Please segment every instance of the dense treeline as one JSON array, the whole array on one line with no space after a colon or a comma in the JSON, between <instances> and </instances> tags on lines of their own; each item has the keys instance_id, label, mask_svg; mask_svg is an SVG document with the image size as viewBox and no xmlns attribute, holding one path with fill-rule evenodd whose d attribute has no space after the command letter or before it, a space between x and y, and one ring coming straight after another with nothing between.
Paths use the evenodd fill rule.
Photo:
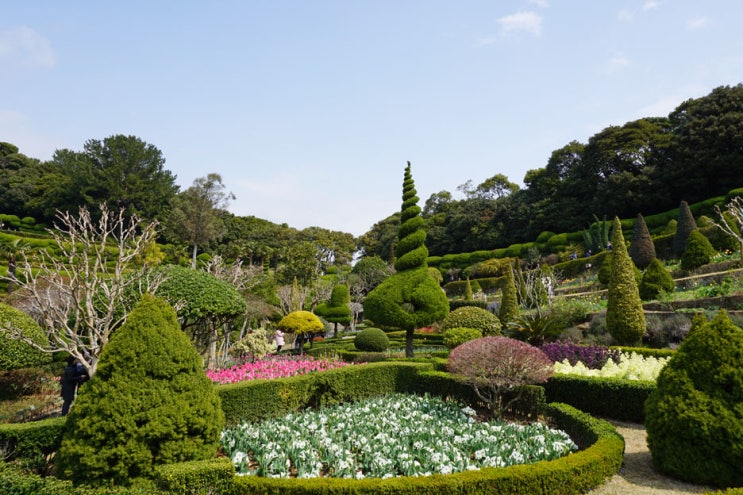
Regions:
<instances>
[{"instance_id":1,"label":"dense treeline","mask_svg":"<svg viewBox=\"0 0 743 495\"><path fill-rule=\"evenodd\" d=\"M544 167L526 172L522 189L499 173L476 186L468 182L459 187L465 198L457 199L448 191L435 192L425 203L423 214L426 224L428 250L433 256L501 247L534 240L543 231L566 232L584 229L596 217L634 218L638 213L648 215L675 208L683 200L693 203L740 187L743 174L743 85L717 87L707 96L685 101L667 116L644 118L602 130L584 143L573 141L552 153ZM51 224L57 210L75 210L82 205L93 211L102 200L148 219L166 220L176 198L189 198L175 183L175 176L164 167L165 160L157 148L133 136L115 135L102 140L88 140L81 151L57 150L51 160L44 162L23 155L14 144L0 142L0 213L34 218L37 222ZM199 245L199 249L277 266L280 260L297 259L296 266L287 268L287 276L310 277L302 263L313 259L312 270L350 261L356 246L390 261L399 223L399 212L381 220L358 240L350 234L314 227L300 231L253 217L238 217L220 209L220 234ZM164 230L162 239L177 244L178 238Z\"/></svg>"},{"instance_id":2,"label":"dense treeline","mask_svg":"<svg viewBox=\"0 0 743 495\"><path fill-rule=\"evenodd\" d=\"M633 218L639 213L648 215L676 208L682 200L692 203L725 193L742 185L743 169L743 85L718 87L705 97L685 101L666 117L645 118L604 129L584 143L573 141L552 153L545 167L528 171L523 180L525 187L521 190L500 173L474 187L468 182L458 188L466 197L457 201L449 191L433 194L426 202L423 212L427 225L427 245L432 256L491 249L535 240L542 231L573 232L586 228L597 217ZM360 239L366 252L389 259L399 218L397 213L379 222Z\"/></svg>"}]
</instances>

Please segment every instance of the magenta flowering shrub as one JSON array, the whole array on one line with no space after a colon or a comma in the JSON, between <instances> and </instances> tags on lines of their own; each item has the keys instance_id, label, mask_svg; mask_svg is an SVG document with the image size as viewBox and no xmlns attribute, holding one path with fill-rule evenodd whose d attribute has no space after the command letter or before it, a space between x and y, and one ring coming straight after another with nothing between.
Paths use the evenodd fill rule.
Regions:
<instances>
[{"instance_id":1,"label":"magenta flowering shrub","mask_svg":"<svg viewBox=\"0 0 743 495\"><path fill-rule=\"evenodd\" d=\"M218 370L207 370L206 374L213 382L221 384L242 382L248 380L282 378L306 374L312 372L339 368L350 364L344 362L325 359L316 359L309 356L298 356L294 357L273 357Z\"/></svg>"},{"instance_id":2,"label":"magenta flowering shrub","mask_svg":"<svg viewBox=\"0 0 743 495\"><path fill-rule=\"evenodd\" d=\"M466 384L472 386L477 396L491 407L495 416L500 417L504 410L520 398L522 385L542 383L546 382L553 373L553 363L541 350L527 343L507 337L484 337L463 343L451 351L447 365L450 372L461 376Z\"/></svg>"},{"instance_id":3,"label":"magenta flowering shrub","mask_svg":"<svg viewBox=\"0 0 743 495\"><path fill-rule=\"evenodd\" d=\"M546 354L553 363L561 362L567 359L572 366L576 366L577 362L582 362L588 369L601 369L611 358L617 365L620 361L620 351L616 349L610 349L606 346L594 345L578 345L571 342L563 341L540 345L540 350Z\"/></svg>"}]
</instances>

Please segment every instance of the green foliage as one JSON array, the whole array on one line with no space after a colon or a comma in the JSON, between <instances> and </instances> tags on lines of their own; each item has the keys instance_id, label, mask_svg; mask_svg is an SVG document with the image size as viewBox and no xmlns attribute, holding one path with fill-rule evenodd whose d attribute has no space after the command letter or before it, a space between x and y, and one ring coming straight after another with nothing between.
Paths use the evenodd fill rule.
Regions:
<instances>
[{"instance_id":1,"label":"green foliage","mask_svg":"<svg viewBox=\"0 0 743 495\"><path fill-rule=\"evenodd\" d=\"M478 329L473 328L453 327L455 328L450 328L444 331L443 336L443 343L447 348L452 349L466 342L482 337L482 332Z\"/></svg>"},{"instance_id":2,"label":"green foliage","mask_svg":"<svg viewBox=\"0 0 743 495\"><path fill-rule=\"evenodd\" d=\"M46 335L39 325L29 316L21 311L7 304L0 303L0 371L5 371L28 367L39 366L51 361L51 354L41 352L25 342L12 338L11 333L17 332L24 336L41 345L48 345Z\"/></svg>"},{"instance_id":3,"label":"green foliage","mask_svg":"<svg viewBox=\"0 0 743 495\"><path fill-rule=\"evenodd\" d=\"M743 331L732 323L725 312L721 311L711 322L695 319L691 331L678 350L661 372L657 382L657 388L647 400L645 409L648 443L655 465L664 472L678 478L696 483L726 487L743 485L743 448L743 363Z\"/></svg>"},{"instance_id":4,"label":"green foliage","mask_svg":"<svg viewBox=\"0 0 743 495\"><path fill-rule=\"evenodd\" d=\"M584 247L594 253L604 250L608 244L609 240L609 232L610 226L605 217L601 220L594 214L595 222L589 226L588 230L582 230L581 234L583 238Z\"/></svg>"},{"instance_id":5,"label":"green foliage","mask_svg":"<svg viewBox=\"0 0 743 495\"><path fill-rule=\"evenodd\" d=\"M638 288L640 296L642 300L651 300L657 298L660 293L671 293L675 288L675 283L670 273L665 267L662 262L655 257L646 269L643 275Z\"/></svg>"},{"instance_id":6,"label":"green foliage","mask_svg":"<svg viewBox=\"0 0 743 495\"><path fill-rule=\"evenodd\" d=\"M612 242L613 248L611 271L611 276L607 293L607 302L606 323L608 332L621 345L632 345L639 342L646 329L645 319L642 304L638 290L634 266L628 254L619 220L615 216Z\"/></svg>"},{"instance_id":7,"label":"green foliage","mask_svg":"<svg viewBox=\"0 0 743 495\"><path fill-rule=\"evenodd\" d=\"M697 226L688 204L686 201L682 201L679 208L679 213L677 221L677 225L673 245L673 253L676 258L680 258L683 254L686 248L686 244L690 234L697 228Z\"/></svg>"},{"instance_id":8,"label":"green foliage","mask_svg":"<svg viewBox=\"0 0 743 495\"><path fill-rule=\"evenodd\" d=\"M291 312L285 316L277 323L277 327L289 333L293 333L298 335L323 333L324 326L320 319L313 313L308 311L300 310Z\"/></svg>"},{"instance_id":9,"label":"green foliage","mask_svg":"<svg viewBox=\"0 0 743 495\"><path fill-rule=\"evenodd\" d=\"M369 327L359 332L354 339L354 345L359 351L374 352L383 352L389 347L389 339L385 332L378 328Z\"/></svg>"},{"instance_id":10,"label":"green foliage","mask_svg":"<svg viewBox=\"0 0 743 495\"><path fill-rule=\"evenodd\" d=\"M693 270L709 263L716 253L709 240L696 228L689 234L685 249L682 256L680 265L683 270Z\"/></svg>"},{"instance_id":11,"label":"green foliage","mask_svg":"<svg viewBox=\"0 0 743 495\"><path fill-rule=\"evenodd\" d=\"M651 261L656 257L655 247L650 236L647 226L642 215L638 214L634 224L632 237L629 249L629 254L636 267L642 270L649 266Z\"/></svg>"},{"instance_id":12,"label":"green foliage","mask_svg":"<svg viewBox=\"0 0 743 495\"><path fill-rule=\"evenodd\" d=\"M612 253L607 253L602 262L598 271L597 276L599 283L605 286L609 284L611 279L612 269Z\"/></svg>"},{"instance_id":13,"label":"green foliage","mask_svg":"<svg viewBox=\"0 0 743 495\"><path fill-rule=\"evenodd\" d=\"M506 273L502 288L502 294L498 317L502 326L506 326L510 322L515 320L519 316L518 297L513 270L509 267Z\"/></svg>"},{"instance_id":14,"label":"green foliage","mask_svg":"<svg viewBox=\"0 0 743 495\"><path fill-rule=\"evenodd\" d=\"M230 353L242 360L246 359L257 360L261 359L267 355L272 351L273 347L267 336L266 328L251 329L244 338L234 344L230 349Z\"/></svg>"},{"instance_id":15,"label":"green foliage","mask_svg":"<svg viewBox=\"0 0 743 495\"><path fill-rule=\"evenodd\" d=\"M101 356L95 376L83 387L67 420L66 429L58 457L58 474L78 484L105 485L128 485L138 478L152 478L155 465L210 458L215 455L224 418L214 386L204 373L200 357L178 325L175 312L164 300L146 295L130 314L125 324L113 334Z\"/></svg>"},{"instance_id":16,"label":"green foliage","mask_svg":"<svg viewBox=\"0 0 743 495\"><path fill-rule=\"evenodd\" d=\"M507 336L518 340L527 342L532 345L540 345L546 341L550 341L555 339L560 334L562 330L557 324L557 320L550 315L540 315L535 313L523 315L508 323L506 333Z\"/></svg>"},{"instance_id":17,"label":"green foliage","mask_svg":"<svg viewBox=\"0 0 743 495\"><path fill-rule=\"evenodd\" d=\"M454 328L467 328L479 330L481 336L487 336L500 335L502 326L498 317L485 309L473 306L465 306L457 309L448 314L444 319L442 323L443 330L448 330Z\"/></svg>"},{"instance_id":18,"label":"green foliage","mask_svg":"<svg viewBox=\"0 0 743 495\"><path fill-rule=\"evenodd\" d=\"M469 278L467 278L466 281L465 291L464 296L464 300L467 301L473 301L474 299L472 284Z\"/></svg>"}]
</instances>

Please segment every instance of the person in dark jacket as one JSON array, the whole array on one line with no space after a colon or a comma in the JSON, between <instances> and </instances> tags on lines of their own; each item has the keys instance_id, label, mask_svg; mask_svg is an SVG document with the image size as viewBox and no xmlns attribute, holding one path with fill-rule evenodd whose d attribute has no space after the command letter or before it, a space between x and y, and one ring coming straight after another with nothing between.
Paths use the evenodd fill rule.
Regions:
<instances>
[{"instance_id":1,"label":"person in dark jacket","mask_svg":"<svg viewBox=\"0 0 743 495\"><path fill-rule=\"evenodd\" d=\"M61 395L63 399L62 414L64 417L69 411L69 409L75 397L80 384L87 380L88 375L81 363L71 355L67 360L67 364L64 370L61 380Z\"/></svg>"}]
</instances>

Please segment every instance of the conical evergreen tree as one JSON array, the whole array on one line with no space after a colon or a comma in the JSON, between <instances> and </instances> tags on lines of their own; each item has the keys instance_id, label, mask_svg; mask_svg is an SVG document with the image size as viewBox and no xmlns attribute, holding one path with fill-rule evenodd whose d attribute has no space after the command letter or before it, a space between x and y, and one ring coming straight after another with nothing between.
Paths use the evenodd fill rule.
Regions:
<instances>
[{"instance_id":1,"label":"conical evergreen tree","mask_svg":"<svg viewBox=\"0 0 743 495\"><path fill-rule=\"evenodd\" d=\"M628 254L619 219L615 217L613 227L613 236L612 240L613 248L611 276L607 293L607 305L606 320L607 330L620 345L635 345L639 343L646 329L646 324L641 300L639 294L633 263Z\"/></svg>"},{"instance_id":2,"label":"conical evergreen tree","mask_svg":"<svg viewBox=\"0 0 743 495\"><path fill-rule=\"evenodd\" d=\"M369 293L364 303L365 318L371 320L375 326L401 328L406 330L406 356L413 357L413 336L415 328L422 327L443 319L448 314L449 304L445 293L429 272L427 265L428 250L425 245L426 234L420 208L417 204L418 200L412 177L410 162L408 162L404 176L400 226L398 232L398 241L395 247L395 268L397 273L387 279Z\"/></svg>"},{"instance_id":3,"label":"conical evergreen tree","mask_svg":"<svg viewBox=\"0 0 743 495\"><path fill-rule=\"evenodd\" d=\"M634 263L639 269L643 270L649 266L652 260L656 258L656 254L655 247L642 214L638 214L634 225L632 237L629 249L629 255Z\"/></svg>"},{"instance_id":4,"label":"conical evergreen tree","mask_svg":"<svg viewBox=\"0 0 743 495\"><path fill-rule=\"evenodd\" d=\"M707 238L696 228L689 235L686 243L686 247L682 256L680 266L683 270L693 270L711 262L712 258L716 253L715 249Z\"/></svg>"},{"instance_id":5,"label":"conical evergreen tree","mask_svg":"<svg viewBox=\"0 0 743 495\"><path fill-rule=\"evenodd\" d=\"M224 418L220 401L213 384L204 372L201 358L178 323L175 311L164 300L146 295L131 312L126 323L113 334L102 353L95 376L83 387L67 420L65 433L57 458L59 475L77 484L106 485L128 485L136 479L153 477L155 465L192 460L210 459L216 454Z\"/></svg>"},{"instance_id":6,"label":"conical evergreen tree","mask_svg":"<svg viewBox=\"0 0 743 495\"><path fill-rule=\"evenodd\" d=\"M674 239L673 246L674 256L680 258L685 251L687 239L693 230L697 229L696 223L689 207L686 201L681 201L679 209L679 213L677 222L676 233Z\"/></svg>"},{"instance_id":7,"label":"conical evergreen tree","mask_svg":"<svg viewBox=\"0 0 743 495\"><path fill-rule=\"evenodd\" d=\"M474 300L474 296L471 282L469 278L469 276L466 280L465 292L464 297L464 301L472 301Z\"/></svg>"},{"instance_id":8,"label":"conical evergreen tree","mask_svg":"<svg viewBox=\"0 0 743 495\"><path fill-rule=\"evenodd\" d=\"M646 269L639 285L639 293L642 300L651 300L657 297L661 292L670 293L675 289L675 283L669 271L664 266L662 262L655 257Z\"/></svg>"},{"instance_id":9,"label":"conical evergreen tree","mask_svg":"<svg viewBox=\"0 0 743 495\"><path fill-rule=\"evenodd\" d=\"M508 323L516 320L519 316L518 295L513 272L513 269L510 265L505 268L505 279L503 283L501 302L498 316L502 326L505 327Z\"/></svg>"}]
</instances>

